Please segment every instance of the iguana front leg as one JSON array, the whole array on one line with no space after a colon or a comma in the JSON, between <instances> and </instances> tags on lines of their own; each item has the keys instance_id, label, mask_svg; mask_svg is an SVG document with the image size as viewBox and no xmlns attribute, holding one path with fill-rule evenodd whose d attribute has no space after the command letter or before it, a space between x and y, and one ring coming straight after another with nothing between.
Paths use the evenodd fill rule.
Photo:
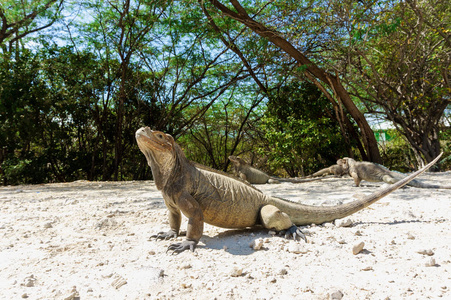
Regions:
<instances>
[{"instance_id":1,"label":"iguana front leg","mask_svg":"<svg viewBox=\"0 0 451 300\"><path fill-rule=\"evenodd\" d=\"M173 253L179 253L189 249L193 252L202 235L204 222L203 221L203 213L198 203L190 194L186 193L182 193L181 195L175 197L176 201L175 202L176 205L188 219L188 222L186 238L183 242L171 244L168 248L168 250L173 250Z\"/></svg>"},{"instance_id":2,"label":"iguana front leg","mask_svg":"<svg viewBox=\"0 0 451 300\"><path fill-rule=\"evenodd\" d=\"M155 235L152 235L151 238L161 239L166 240L178 237L179 232L182 218L180 211L176 208L175 208L168 205L167 206L169 210L169 218L170 230L166 232L160 232Z\"/></svg>"},{"instance_id":3,"label":"iguana front leg","mask_svg":"<svg viewBox=\"0 0 451 300\"><path fill-rule=\"evenodd\" d=\"M356 172L351 172L350 174L351 176L354 180L356 187L359 187L361 180Z\"/></svg>"}]
</instances>

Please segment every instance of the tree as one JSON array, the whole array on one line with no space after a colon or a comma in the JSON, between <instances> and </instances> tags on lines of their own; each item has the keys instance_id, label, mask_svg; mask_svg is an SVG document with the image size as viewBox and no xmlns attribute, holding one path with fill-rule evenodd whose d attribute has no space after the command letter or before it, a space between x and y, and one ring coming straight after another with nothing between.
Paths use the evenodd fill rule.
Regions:
<instances>
[{"instance_id":1,"label":"tree","mask_svg":"<svg viewBox=\"0 0 451 300\"><path fill-rule=\"evenodd\" d=\"M451 10L448 4L434 1L405 1L393 3L389 0L385 5L376 10L361 4L348 3L343 10L351 14L342 18L353 21L347 23L350 40L349 47L343 48L343 58L341 64L343 77L351 92L362 101L368 113L382 115L393 123L406 139L414 152L418 166L431 161L441 152L440 142L441 130L440 123L445 110L451 103L451 88L450 77L451 49L449 25L447 21L451 16Z\"/></svg>"},{"instance_id":2,"label":"tree","mask_svg":"<svg viewBox=\"0 0 451 300\"><path fill-rule=\"evenodd\" d=\"M8 42L10 52L14 43L31 34L49 27L55 23L61 12L64 0L45 0L23 1L5 0L0 5L0 46L2 46L4 52L6 52L5 42Z\"/></svg>"},{"instance_id":3,"label":"tree","mask_svg":"<svg viewBox=\"0 0 451 300\"><path fill-rule=\"evenodd\" d=\"M361 139L365 148L365 152L362 152L362 158L376 162L380 162L380 154L378 149L376 140L372 131L363 115L352 101L350 96L341 83L339 77L324 70L312 61L303 53L297 49L280 33L256 20L259 12L259 8L250 8L247 10L236 0L229 0L235 10L229 8L218 1L214 0L210 0L211 4L224 15L238 21L262 37L267 39L275 45L279 47L295 60L305 76L320 88L322 92L326 94L329 100L337 106L337 102L342 103L349 113L357 123L360 129ZM255 13L253 17L249 17L248 10Z\"/></svg>"}]
</instances>

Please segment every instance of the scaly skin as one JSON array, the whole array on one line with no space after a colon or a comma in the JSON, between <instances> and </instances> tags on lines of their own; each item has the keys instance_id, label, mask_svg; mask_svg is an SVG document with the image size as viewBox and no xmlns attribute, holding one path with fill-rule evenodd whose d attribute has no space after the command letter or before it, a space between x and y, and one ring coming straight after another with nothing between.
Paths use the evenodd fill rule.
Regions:
<instances>
[{"instance_id":1,"label":"scaly skin","mask_svg":"<svg viewBox=\"0 0 451 300\"><path fill-rule=\"evenodd\" d=\"M384 182L392 184L406 177L406 175L398 172L391 171L387 168L381 165L363 161L364 162L355 161L354 159L345 157L337 162L343 167L343 170L353 178L356 186L358 187L363 179L370 182ZM451 186L439 185L433 185L422 182L418 180L411 180L407 185L412 187L423 188L451 189Z\"/></svg>"},{"instance_id":2,"label":"scaly skin","mask_svg":"<svg viewBox=\"0 0 451 300\"><path fill-rule=\"evenodd\" d=\"M145 156L152 171L157 188L161 191L166 205L169 211L170 230L156 235L156 239L166 239L177 237L180 229L182 212L188 219L188 224L186 240L180 243L171 244L168 249L178 253L188 249L194 250L202 235L204 222L223 228L242 228L258 226L263 226L268 229L287 230L294 236L301 234L295 225L319 224L350 215L377 201L408 182L431 166L435 161L419 171L393 185L353 202L333 207L309 206L265 195L257 189L239 180L207 168L198 168L186 158L182 150L170 135L144 127L135 132L138 145Z\"/></svg>"},{"instance_id":3,"label":"scaly skin","mask_svg":"<svg viewBox=\"0 0 451 300\"><path fill-rule=\"evenodd\" d=\"M234 164L235 171L240 178L247 181L251 184L255 184L278 183L282 182L301 183L310 182L312 181L321 180L321 178L313 179L307 179L285 178L281 178L270 176L262 171L255 168L251 166L245 161L239 157L235 156L228 156L229 160Z\"/></svg>"},{"instance_id":4,"label":"scaly skin","mask_svg":"<svg viewBox=\"0 0 451 300\"><path fill-rule=\"evenodd\" d=\"M344 171L342 166L338 164L338 161L337 164L335 164L331 166L320 170L312 174L310 177L316 177L326 175L335 175L336 177L340 177L346 174Z\"/></svg>"}]
</instances>

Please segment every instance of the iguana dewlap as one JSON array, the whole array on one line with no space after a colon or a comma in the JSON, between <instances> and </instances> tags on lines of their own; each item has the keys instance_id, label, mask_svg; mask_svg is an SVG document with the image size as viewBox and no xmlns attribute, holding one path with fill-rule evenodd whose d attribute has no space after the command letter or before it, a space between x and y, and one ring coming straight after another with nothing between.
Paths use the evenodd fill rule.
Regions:
<instances>
[{"instance_id":1,"label":"iguana dewlap","mask_svg":"<svg viewBox=\"0 0 451 300\"><path fill-rule=\"evenodd\" d=\"M145 156L153 174L156 186L162 193L166 205L169 211L169 218L170 230L164 233L160 233L155 237L163 239L177 237L180 229L182 212L188 219L186 239L180 243L171 244L168 249L180 252L189 249L194 250L202 235L204 222L217 226L227 228L243 228L261 225L269 229L284 230L289 229L291 233L296 233L296 225L319 224L349 215L360 210L382 198L408 182L431 166L436 160L432 162L423 169L400 181L395 184L355 201L337 206L326 207L305 205L269 196L264 194L252 186L232 177L219 172L198 168L186 158L182 150L170 135L146 127L137 130L136 135L138 146Z\"/></svg>"}]
</instances>

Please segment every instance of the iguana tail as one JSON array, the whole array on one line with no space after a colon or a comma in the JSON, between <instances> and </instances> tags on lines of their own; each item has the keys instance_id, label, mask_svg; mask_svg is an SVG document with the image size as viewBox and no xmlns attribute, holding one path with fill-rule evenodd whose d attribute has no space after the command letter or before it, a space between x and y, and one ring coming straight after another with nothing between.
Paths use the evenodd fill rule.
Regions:
<instances>
[{"instance_id":1,"label":"iguana tail","mask_svg":"<svg viewBox=\"0 0 451 300\"><path fill-rule=\"evenodd\" d=\"M305 205L281 199L273 198L272 204L289 215L293 223L297 225L320 224L338 219L343 218L363 209L405 185L413 179L424 172L437 162L442 153L426 166L401 180L391 185L377 191L372 194L355 201L336 206L317 206Z\"/></svg>"},{"instance_id":2,"label":"iguana tail","mask_svg":"<svg viewBox=\"0 0 451 300\"><path fill-rule=\"evenodd\" d=\"M329 168L326 168L322 169L316 172L309 176L313 177L316 177L321 176L325 174L330 174L330 170Z\"/></svg>"},{"instance_id":3,"label":"iguana tail","mask_svg":"<svg viewBox=\"0 0 451 300\"><path fill-rule=\"evenodd\" d=\"M439 189L451 189L451 186L446 185L432 184L425 183L419 180L415 180L415 179L411 181L406 185L418 188L422 188ZM399 180L406 177L407 176L406 174L395 171L390 171L390 175L397 180Z\"/></svg>"},{"instance_id":4,"label":"iguana tail","mask_svg":"<svg viewBox=\"0 0 451 300\"><path fill-rule=\"evenodd\" d=\"M308 182L315 181L323 179L324 178L308 178L304 179L288 178L284 178L272 177L272 179L279 180L277 181L284 182L299 183L303 183Z\"/></svg>"}]
</instances>

